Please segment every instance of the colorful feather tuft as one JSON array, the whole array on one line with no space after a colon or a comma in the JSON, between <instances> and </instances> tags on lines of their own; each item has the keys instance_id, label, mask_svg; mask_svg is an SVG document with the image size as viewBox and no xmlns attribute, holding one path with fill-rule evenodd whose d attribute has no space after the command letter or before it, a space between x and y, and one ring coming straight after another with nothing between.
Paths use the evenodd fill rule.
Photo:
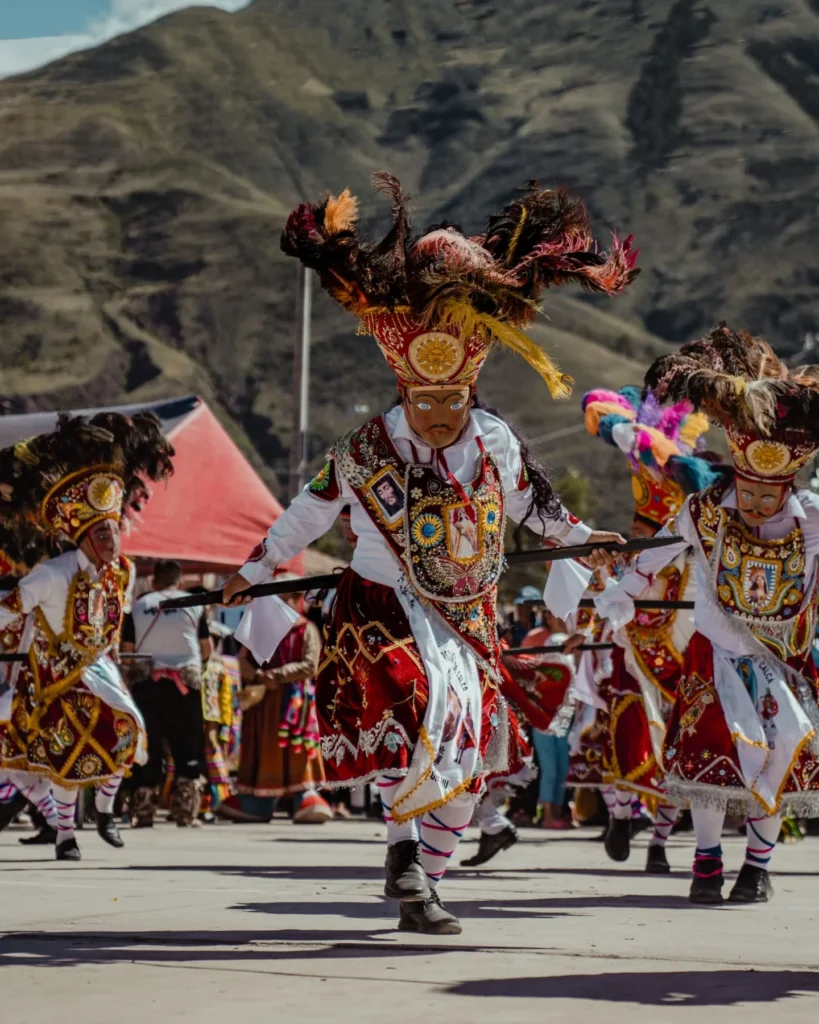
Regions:
<instances>
[{"instance_id":1,"label":"colorful feather tuft","mask_svg":"<svg viewBox=\"0 0 819 1024\"><path fill-rule=\"evenodd\" d=\"M358 223L359 205L357 198L351 194L350 190L346 188L336 197L332 196L328 198L324 212L324 225L327 235L332 235L347 231L353 231Z\"/></svg>"}]
</instances>

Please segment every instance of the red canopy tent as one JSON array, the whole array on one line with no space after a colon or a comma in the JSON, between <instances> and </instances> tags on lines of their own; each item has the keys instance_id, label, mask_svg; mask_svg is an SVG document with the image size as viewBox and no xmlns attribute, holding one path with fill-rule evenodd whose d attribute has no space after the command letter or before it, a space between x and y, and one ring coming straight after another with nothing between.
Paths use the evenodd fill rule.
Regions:
<instances>
[{"instance_id":1,"label":"red canopy tent","mask_svg":"<svg viewBox=\"0 0 819 1024\"><path fill-rule=\"evenodd\" d=\"M284 510L201 398L191 396L168 401L106 408L129 415L141 410L154 413L159 419L164 433L176 450L174 474L168 482L154 485L151 497L141 515L123 536L123 551L136 560L173 559L182 563L188 572L228 573L238 568ZM0 447L6 447L21 439L55 428L57 413L37 413L0 417ZM299 574L304 571L301 554L286 564L288 569ZM90 416L101 409L76 410Z\"/></svg>"}]
</instances>

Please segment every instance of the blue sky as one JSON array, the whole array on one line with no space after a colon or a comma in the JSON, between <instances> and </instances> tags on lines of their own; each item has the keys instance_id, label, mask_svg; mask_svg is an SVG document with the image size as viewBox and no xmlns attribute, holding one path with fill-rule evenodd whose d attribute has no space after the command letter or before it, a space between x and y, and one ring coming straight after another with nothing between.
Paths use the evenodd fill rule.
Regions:
<instances>
[{"instance_id":1,"label":"blue sky","mask_svg":"<svg viewBox=\"0 0 819 1024\"><path fill-rule=\"evenodd\" d=\"M218 7L231 12L245 7L250 0L0 0L0 78L34 69L71 52L97 45L119 34L133 30L158 18L183 8L195 5Z\"/></svg>"},{"instance_id":2,"label":"blue sky","mask_svg":"<svg viewBox=\"0 0 819 1024\"><path fill-rule=\"evenodd\" d=\"M92 19L104 16L109 6L107 0L6 0L0 7L0 39L15 39L81 33Z\"/></svg>"}]
</instances>

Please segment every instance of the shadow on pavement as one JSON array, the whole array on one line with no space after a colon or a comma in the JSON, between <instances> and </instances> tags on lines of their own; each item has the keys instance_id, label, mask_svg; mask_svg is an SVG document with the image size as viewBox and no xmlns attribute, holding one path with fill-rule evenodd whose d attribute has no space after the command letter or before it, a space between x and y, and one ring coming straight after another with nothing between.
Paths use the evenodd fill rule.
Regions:
<instances>
[{"instance_id":1,"label":"shadow on pavement","mask_svg":"<svg viewBox=\"0 0 819 1024\"><path fill-rule=\"evenodd\" d=\"M364 899L345 901L329 900L317 902L292 902L246 903L234 905L228 909L274 915L303 915L312 916L321 915L336 916L359 920L376 919L397 919L397 906L390 901L377 902ZM446 900L446 906L460 918L504 919L509 917L542 918L567 917L571 914L550 911L549 900L509 900L501 898L495 901L479 900L470 901ZM565 905L570 906L570 900Z\"/></svg>"},{"instance_id":2,"label":"shadow on pavement","mask_svg":"<svg viewBox=\"0 0 819 1024\"><path fill-rule=\"evenodd\" d=\"M452 953L453 947L429 945L406 946L384 940L396 938L395 927L371 931L318 929L288 929L265 931L159 932L151 933L115 932L90 935L38 932L11 934L0 938L0 967L56 967L132 963L184 964L221 962L263 966L282 962L299 961L400 957ZM277 942L300 944L299 949L279 949L269 944ZM321 948L307 948L308 944L322 944Z\"/></svg>"},{"instance_id":3,"label":"shadow on pavement","mask_svg":"<svg viewBox=\"0 0 819 1024\"><path fill-rule=\"evenodd\" d=\"M516 998L571 999L596 1000L605 1003L628 1003L652 1006L727 1006L745 1003L771 1002L804 994L812 995L819 992L819 972L793 971L763 971L731 969L711 971L637 972L493 979L463 982L445 990L452 995Z\"/></svg>"}]
</instances>

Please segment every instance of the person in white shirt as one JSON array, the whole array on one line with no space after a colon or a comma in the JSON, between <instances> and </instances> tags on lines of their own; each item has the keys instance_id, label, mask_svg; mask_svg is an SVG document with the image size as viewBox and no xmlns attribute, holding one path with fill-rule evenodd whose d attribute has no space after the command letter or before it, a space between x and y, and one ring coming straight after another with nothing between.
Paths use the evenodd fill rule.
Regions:
<instances>
[{"instance_id":1,"label":"person in white shirt","mask_svg":"<svg viewBox=\"0 0 819 1024\"><path fill-rule=\"evenodd\" d=\"M607 786L603 793L612 816L603 842L608 856L617 862L629 859L632 830L632 802L634 794L647 795L656 809L653 832L648 847L646 870L652 874L670 874L671 868L664 849L679 812L665 794L661 755L663 736L681 673L685 650L694 631L693 614L687 610L642 610L634 623L613 632L615 647L605 685L594 690L595 699L606 706L605 739L602 750ZM689 494L703 489L720 478L713 463L699 455L708 426L706 415L693 413L688 402L661 409L653 395L631 385L614 392L598 388L586 394L581 403L588 431L627 456L635 505L631 534L633 539L652 537L677 514ZM695 586L692 556L682 553L665 567L640 595L643 600L691 602ZM580 715L588 725L596 719L587 712ZM575 751L583 736L575 732ZM594 681L594 671L584 679Z\"/></svg>"},{"instance_id":2,"label":"person in white shirt","mask_svg":"<svg viewBox=\"0 0 819 1024\"><path fill-rule=\"evenodd\" d=\"M811 367L789 373L765 342L721 325L705 338L655 362L645 379L659 399L690 402L724 425L734 464L734 478L689 497L675 520L659 534L680 537L680 544L643 552L623 579L596 602L615 627L633 616L633 598L684 550L692 548L696 562L695 632L687 647L682 674L662 749L668 795L677 805L689 801L698 843L690 899L698 904L722 902L723 867L720 837L726 809L742 810L747 816L747 855L729 899L736 903L765 902L773 894L768 867L786 807L810 817L819 813L819 711L817 704L817 671L811 653L817 618L819 538L819 496L793 488L796 475L819 451L819 370Z\"/></svg>"},{"instance_id":3,"label":"person in white shirt","mask_svg":"<svg viewBox=\"0 0 819 1024\"><path fill-rule=\"evenodd\" d=\"M145 765L137 767L132 776L134 791L131 810L133 827L152 827L164 773L165 743L173 757L175 777L173 804L173 817L179 827L191 827L198 819L200 798L199 783L205 752L201 689L203 667L213 651L206 616L201 608L188 608L159 611L160 602L186 596L179 586L182 575L179 563L163 559L154 565L153 590L138 599L123 624L122 652L151 656L151 671L148 678L133 683L133 696L145 719L148 735L148 759Z\"/></svg>"},{"instance_id":4,"label":"person in white shirt","mask_svg":"<svg viewBox=\"0 0 819 1024\"><path fill-rule=\"evenodd\" d=\"M487 234L469 240L453 227L433 228L416 241L410 238L404 197L396 180L382 174L378 181L394 200L395 229L376 247L359 236L356 226L357 202L346 192L317 206L303 205L289 217L282 247L319 272L324 286L341 304L361 317L362 332L372 334L399 381L401 403L338 441L324 469L280 517L245 566L223 588L229 602L324 533L347 504L357 543L350 568L341 576L328 625L317 681L317 704L327 782L351 787L377 779L388 830L385 894L400 901L400 930L458 934L461 925L442 905L436 892L488 772L505 768L505 705L498 697L500 649L496 624L496 583L502 568L506 516L564 544L623 540L617 535L593 532L566 511L508 423L476 402L476 377L493 343L505 343L526 357L557 394L565 393L569 382L523 332L542 287L574 278L612 294L626 285L634 275L630 243L616 244L608 257L593 252L585 210L562 193L532 189L493 218ZM592 561L610 557L597 550Z\"/></svg>"},{"instance_id":5,"label":"person in white shirt","mask_svg":"<svg viewBox=\"0 0 819 1024\"><path fill-rule=\"evenodd\" d=\"M115 797L124 773L145 758L145 724L124 684L116 664L122 619L131 602L134 569L119 551L119 523L125 514L140 507L147 493L143 475L156 480L170 475L173 450L161 435L156 417L140 413L132 418L106 412L92 418L61 416L55 432L30 439L0 453L0 479L5 518L38 524L43 533L76 544L76 548L37 565L0 604L0 648L27 655L0 696L0 771L37 774L51 783L58 811L56 859L77 862L81 855L73 832L78 789L95 786L97 831L113 847L123 846L113 815Z\"/></svg>"}]
</instances>

